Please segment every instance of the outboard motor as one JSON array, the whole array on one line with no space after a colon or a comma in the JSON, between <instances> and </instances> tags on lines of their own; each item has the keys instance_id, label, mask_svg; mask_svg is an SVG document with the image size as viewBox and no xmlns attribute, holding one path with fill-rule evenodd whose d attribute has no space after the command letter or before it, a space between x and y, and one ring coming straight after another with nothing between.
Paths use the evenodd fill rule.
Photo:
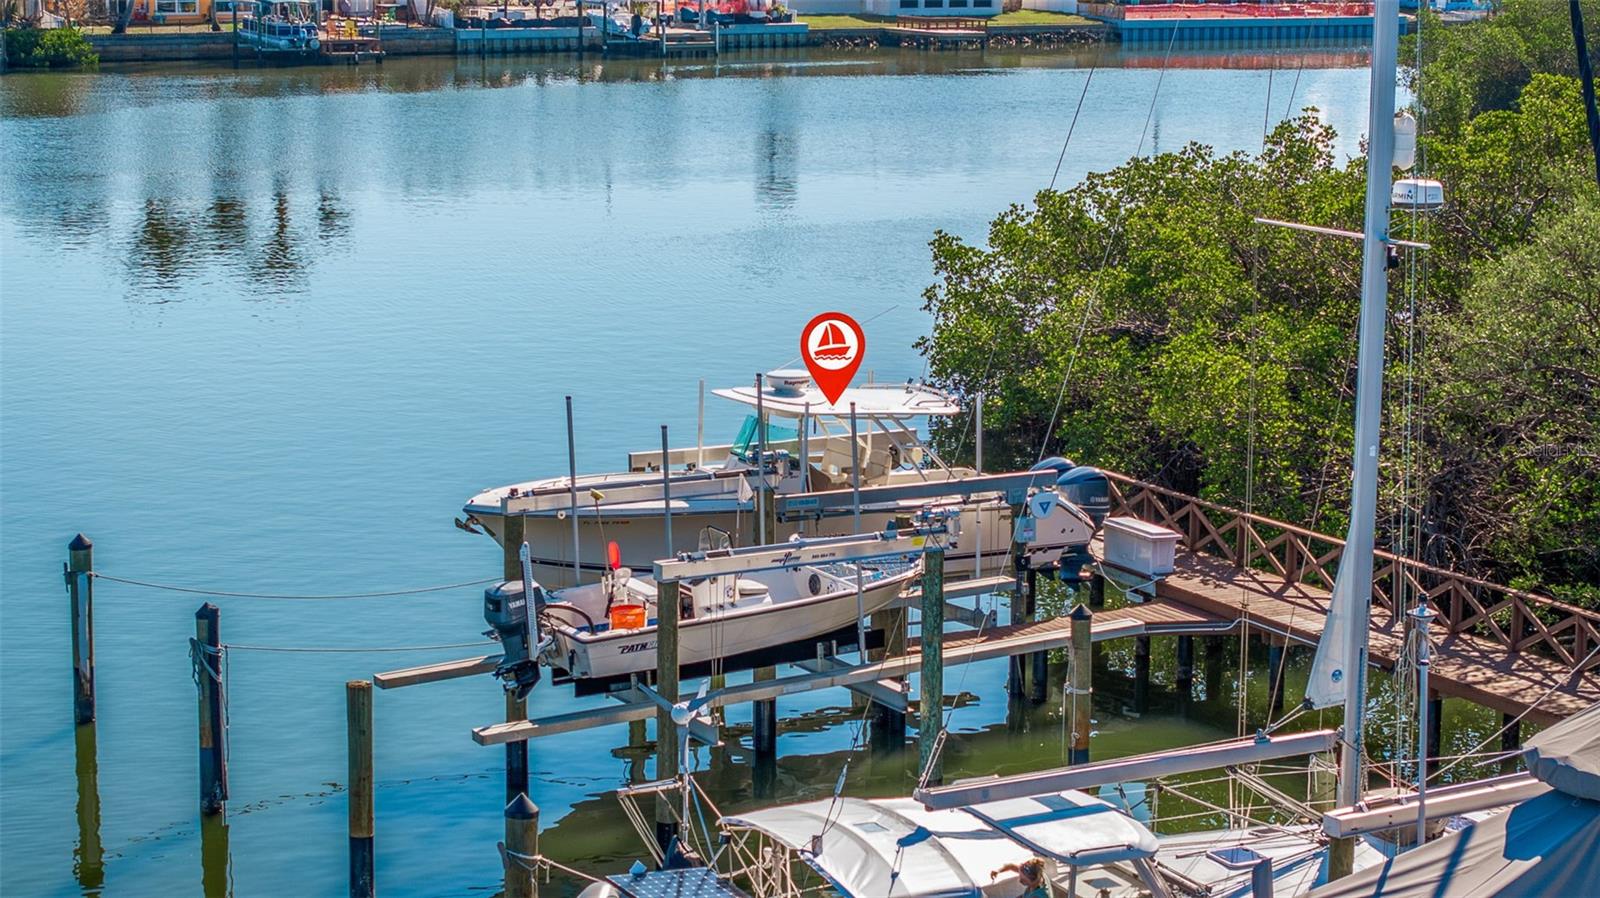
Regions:
<instances>
[{"instance_id":1,"label":"outboard motor","mask_svg":"<svg viewBox=\"0 0 1600 898\"><path fill-rule=\"evenodd\" d=\"M1087 466L1080 466L1067 471L1057 479L1056 492L1065 500L1076 506L1089 516L1098 531L1111 510L1109 482L1105 474L1098 469Z\"/></svg>"},{"instance_id":2,"label":"outboard motor","mask_svg":"<svg viewBox=\"0 0 1600 898\"><path fill-rule=\"evenodd\" d=\"M1015 521L1014 540L1023 545L1024 559L1028 567L1036 570L1060 566L1064 578L1076 579L1081 568L1090 561L1088 547L1097 528L1089 516L1055 492L1046 490L1036 493L1029 498L1023 515Z\"/></svg>"},{"instance_id":3,"label":"outboard motor","mask_svg":"<svg viewBox=\"0 0 1600 898\"><path fill-rule=\"evenodd\" d=\"M1053 456L1041 460L1030 467L1030 471L1054 470L1059 474L1063 474L1077 466L1071 460L1058 456Z\"/></svg>"},{"instance_id":4,"label":"outboard motor","mask_svg":"<svg viewBox=\"0 0 1600 898\"><path fill-rule=\"evenodd\" d=\"M524 582L504 581L484 592L484 617L501 643L503 651L502 661L495 671L495 676L504 681L507 692L513 691L518 699L525 698L540 679L538 655L541 650L538 617L545 604L545 594L543 588L534 583L532 615L525 597Z\"/></svg>"}]
</instances>

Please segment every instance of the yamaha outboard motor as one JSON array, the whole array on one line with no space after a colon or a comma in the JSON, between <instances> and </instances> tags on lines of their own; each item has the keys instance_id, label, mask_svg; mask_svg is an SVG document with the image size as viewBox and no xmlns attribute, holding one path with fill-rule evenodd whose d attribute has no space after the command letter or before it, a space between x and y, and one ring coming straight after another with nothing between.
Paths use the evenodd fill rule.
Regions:
<instances>
[{"instance_id":1,"label":"yamaha outboard motor","mask_svg":"<svg viewBox=\"0 0 1600 898\"><path fill-rule=\"evenodd\" d=\"M1057 479L1056 491L1062 498L1076 506L1090 517L1096 529L1100 528L1111 509L1108 477L1101 471L1093 467L1081 466L1067 471Z\"/></svg>"},{"instance_id":2,"label":"yamaha outboard motor","mask_svg":"<svg viewBox=\"0 0 1600 898\"><path fill-rule=\"evenodd\" d=\"M1063 474L1075 467L1074 461L1058 456L1053 456L1041 460L1030 467L1030 471L1054 470L1059 474Z\"/></svg>"},{"instance_id":3,"label":"yamaha outboard motor","mask_svg":"<svg viewBox=\"0 0 1600 898\"><path fill-rule=\"evenodd\" d=\"M538 615L545 605L545 594L543 588L534 583L532 614L524 595L524 583L517 581L505 581L484 592L484 617L501 643L503 651L502 660L494 675L504 681L506 690L513 691L518 699L523 699L541 678L537 655L540 649Z\"/></svg>"}]
</instances>

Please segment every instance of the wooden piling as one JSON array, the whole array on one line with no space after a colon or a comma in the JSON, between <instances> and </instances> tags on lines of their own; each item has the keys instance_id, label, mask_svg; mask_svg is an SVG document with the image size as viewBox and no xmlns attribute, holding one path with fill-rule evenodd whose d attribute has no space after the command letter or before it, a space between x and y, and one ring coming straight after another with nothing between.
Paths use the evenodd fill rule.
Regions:
<instances>
[{"instance_id":1,"label":"wooden piling","mask_svg":"<svg viewBox=\"0 0 1600 898\"><path fill-rule=\"evenodd\" d=\"M919 712L919 766L922 782L928 786L942 783L941 761L933 752L943 721L942 705L943 701L944 551L943 546L931 546L925 550L921 605L921 700Z\"/></svg>"},{"instance_id":2,"label":"wooden piling","mask_svg":"<svg viewBox=\"0 0 1600 898\"><path fill-rule=\"evenodd\" d=\"M1176 690L1181 706L1186 708L1192 696L1194 665L1194 637L1180 634L1177 638L1177 667L1175 681Z\"/></svg>"},{"instance_id":3,"label":"wooden piling","mask_svg":"<svg viewBox=\"0 0 1600 898\"><path fill-rule=\"evenodd\" d=\"M349 884L351 898L373 898L375 891L374 856L375 815L374 810L373 725L372 683L365 680L353 680L346 683L347 721L349 865Z\"/></svg>"},{"instance_id":4,"label":"wooden piling","mask_svg":"<svg viewBox=\"0 0 1600 898\"><path fill-rule=\"evenodd\" d=\"M1083 604L1078 604L1070 614L1071 638L1068 705L1072 716L1072 726L1070 740L1069 764L1086 764L1089 760L1089 736L1092 724L1092 680L1093 672L1092 611Z\"/></svg>"},{"instance_id":5,"label":"wooden piling","mask_svg":"<svg viewBox=\"0 0 1600 898\"><path fill-rule=\"evenodd\" d=\"M752 703L752 748L758 759L764 757L775 758L776 754L777 722L776 699L757 700ZM754 682L776 680L776 668L768 666L755 669L752 678Z\"/></svg>"},{"instance_id":6,"label":"wooden piling","mask_svg":"<svg viewBox=\"0 0 1600 898\"><path fill-rule=\"evenodd\" d=\"M226 712L222 692L221 674L223 661L220 640L220 610L215 604L205 603L195 612L196 632L191 651L198 687L199 760L200 809L203 816L223 813L228 794L226 739Z\"/></svg>"},{"instance_id":7,"label":"wooden piling","mask_svg":"<svg viewBox=\"0 0 1600 898\"><path fill-rule=\"evenodd\" d=\"M1088 605L1091 611L1103 609L1105 604L1105 589L1106 581L1103 576L1096 574L1091 577Z\"/></svg>"},{"instance_id":8,"label":"wooden piling","mask_svg":"<svg viewBox=\"0 0 1600 898\"><path fill-rule=\"evenodd\" d=\"M538 879L533 870L534 858L538 857L538 833L540 810L524 792L513 797L504 810L505 824L505 846L506 852L504 898L538 898Z\"/></svg>"},{"instance_id":9,"label":"wooden piling","mask_svg":"<svg viewBox=\"0 0 1600 898\"><path fill-rule=\"evenodd\" d=\"M1517 752L1521 747L1521 720L1508 713L1503 713L1500 748L1503 753ZM1519 758L1515 756L1510 756L1503 759L1500 763L1501 773L1506 774L1514 772Z\"/></svg>"},{"instance_id":10,"label":"wooden piling","mask_svg":"<svg viewBox=\"0 0 1600 898\"><path fill-rule=\"evenodd\" d=\"M1220 695L1222 687L1222 675L1226 645L1223 636L1205 636L1204 641L1204 676L1205 696L1207 701L1215 701Z\"/></svg>"},{"instance_id":11,"label":"wooden piling","mask_svg":"<svg viewBox=\"0 0 1600 898\"><path fill-rule=\"evenodd\" d=\"M1031 703L1042 704L1046 699L1046 692L1048 681L1048 653L1044 651L1036 651L1029 655L1029 695ZM1027 606L1030 620L1037 618L1039 609L1037 585L1037 571L1030 569L1027 576L1028 601Z\"/></svg>"},{"instance_id":12,"label":"wooden piling","mask_svg":"<svg viewBox=\"0 0 1600 898\"><path fill-rule=\"evenodd\" d=\"M65 571L70 599L70 611L72 630L74 717L78 725L89 724L95 720L95 705L92 572L93 568L93 543L80 532L69 543Z\"/></svg>"},{"instance_id":13,"label":"wooden piling","mask_svg":"<svg viewBox=\"0 0 1600 898\"><path fill-rule=\"evenodd\" d=\"M1426 700L1428 704L1428 723L1426 768L1429 775L1438 771L1442 750L1443 696L1438 692L1429 688Z\"/></svg>"},{"instance_id":14,"label":"wooden piling","mask_svg":"<svg viewBox=\"0 0 1600 898\"><path fill-rule=\"evenodd\" d=\"M907 719L905 711L879 704L873 703L872 742L874 750L882 752L896 751L904 747ZM907 649L906 629L907 613L902 607L877 611L871 617L874 629L881 629L885 636L883 649L872 650L867 654L870 660L904 656ZM903 678L895 680L903 685Z\"/></svg>"},{"instance_id":15,"label":"wooden piling","mask_svg":"<svg viewBox=\"0 0 1600 898\"><path fill-rule=\"evenodd\" d=\"M1014 538L1011 549L1011 557L1013 568L1013 585L1011 609L1011 624L1021 623L1032 611L1026 607L1027 601L1025 594L1026 578L1025 545ZM1024 671L1021 656L1013 656L1008 660L1007 692L1010 697L1017 698L1024 694ZM1024 503L1011 504L1011 514L1013 522L1021 520L1025 510Z\"/></svg>"},{"instance_id":16,"label":"wooden piling","mask_svg":"<svg viewBox=\"0 0 1600 898\"><path fill-rule=\"evenodd\" d=\"M1135 666L1133 704L1135 713L1142 714L1147 713L1149 705L1150 654L1151 650L1150 637L1145 635L1135 637Z\"/></svg>"},{"instance_id":17,"label":"wooden piling","mask_svg":"<svg viewBox=\"0 0 1600 898\"><path fill-rule=\"evenodd\" d=\"M667 580L657 584L657 651L656 690L670 705L679 699L679 628L680 604L678 580ZM661 707L656 714L656 778L669 779L677 775L679 766L677 733L670 711ZM677 833L678 825L672 807L673 796L667 792L657 796L655 817L658 842L665 853Z\"/></svg>"},{"instance_id":18,"label":"wooden piling","mask_svg":"<svg viewBox=\"0 0 1600 898\"><path fill-rule=\"evenodd\" d=\"M506 744L506 789L508 802L514 801L520 795L525 795L529 790L529 774L528 743L524 739ZM505 696L505 716L507 722L519 722L528 719L526 698L518 699L513 691L506 691Z\"/></svg>"},{"instance_id":19,"label":"wooden piling","mask_svg":"<svg viewBox=\"0 0 1600 898\"><path fill-rule=\"evenodd\" d=\"M1281 716L1284 705L1284 685L1286 650L1283 638L1270 637L1268 662L1269 678L1269 722Z\"/></svg>"}]
</instances>

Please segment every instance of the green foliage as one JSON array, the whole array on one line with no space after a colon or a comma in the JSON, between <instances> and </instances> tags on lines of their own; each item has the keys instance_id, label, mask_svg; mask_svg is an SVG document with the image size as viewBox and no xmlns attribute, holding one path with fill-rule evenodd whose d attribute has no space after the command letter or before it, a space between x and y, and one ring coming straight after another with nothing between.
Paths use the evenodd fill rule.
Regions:
<instances>
[{"instance_id":1,"label":"green foliage","mask_svg":"<svg viewBox=\"0 0 1600 898\"><path fill-rule=\"evenodd\" d=\"M1600 600L1600 481L1600 232L1600 195L1591 190L1564 209L1552 210L1538 220L1527 242L1479 266L1457 314L1442 318L1432 329L1436 362L1429 371L1430 425L1439 454L1431 491L1440 533L1460 534L1473 542L1450 547L1462 559L1491 557L1546 589L1587 584Z\"/></svg>"},{"instance_id":2,"label":"green foliage","mask_svg":"<svg viewBox=\"0 0 1600 898\"><path fill-rule=\"evenodd\" d=\"M935 328L920 344L935 380L965 395L985 392L986 457L997 465L1030 465L1042 450L1152 480L1190 493L1338 534L1348 502L1360 245L1252 223L1254 215L1360 230L1366 161L1334 162L1329 131L1312 112L1276 128L1261 153L1220 155L1198 144L1123 165L999 214L981 247L941 232L930 242L938 281L923 294ZM1422 559L1600 605L1600 260L1600 205L1577 80L1560 74L1575 67L1566 15L1539 0L1507 0L1503 12L1485 22L1424 35L1424 173L1445 182L1449 205L1428 217L1397 213L1391 232L1433 244L1392 273L1379 538ZM969 458L971 421L957 420L935 435L946 452ZM1403 508L1419 517L1401 527Z\"/></svg>"},{"instance_id":3,"label":"green foliage","mask_svg":"<svg viewBox=\"0 0 1600 898\"><path fill-rule=\"evenodd\" d=\"M91 67L98 65L98 56L85 36L78 29L68 28L49 29L19 28L4 31L5 47L8 63L13 66L27 68Z\"/></svg>"},{"instance_id":4,"label":"green foliage","mask_svg":"<svg viewBox=\"0 0 1600 898\"><path fill-rule=\"evenodd\" d=\"M1420 98L1428 112L1427 129L1446 137L1454 137L1473 117L1485 112L1508 109L1537 73L1577 76L1577 58L1565 2L1546 0L1502 0L1495 14L1469 26L1444 25L1435 14L1424 13L1421 34L1423 61ZM1600 42L1600 0L1581 0L1585 29L1591 52ZM1402 60L1413 60L1416 37L1408 37L1402 49Z\"/></svg>"}]
</instances>

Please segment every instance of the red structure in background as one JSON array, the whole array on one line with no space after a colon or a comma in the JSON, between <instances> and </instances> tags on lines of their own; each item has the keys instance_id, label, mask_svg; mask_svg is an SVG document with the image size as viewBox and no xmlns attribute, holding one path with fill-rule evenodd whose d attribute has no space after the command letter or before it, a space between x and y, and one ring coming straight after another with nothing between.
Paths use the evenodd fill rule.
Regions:
<instances>
[{"instance_id":1,"label":"red structure in background","mask_svg":"<svg viewBox=\"0 0 1600 898\"><path fill-rule=\"evenodd\" d=\"M1240 3L1146 3L1134 5L1117 5L1115 17L1126 19L1160 19L1183 18L1208 19L1237 18L1293 18L1369 16L1373 15L1373 4L1369 2L1262 4L1244 2Z\"/></svg>"}]
</instances>

